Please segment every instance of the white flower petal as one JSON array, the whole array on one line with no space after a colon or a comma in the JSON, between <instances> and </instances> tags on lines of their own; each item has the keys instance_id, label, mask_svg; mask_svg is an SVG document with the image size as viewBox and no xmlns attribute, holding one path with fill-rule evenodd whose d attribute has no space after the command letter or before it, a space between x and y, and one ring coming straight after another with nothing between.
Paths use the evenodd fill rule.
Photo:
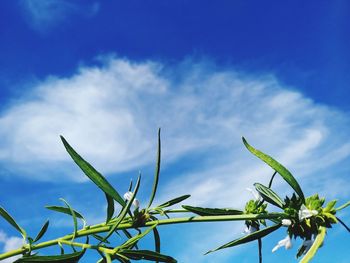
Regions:
<instances>
[{"instance_id":1,"label":"white flower petal","mask_svg":"<svg viewBox=\"0 0 350 263\"><path fill-rule=\"evenodd\" d=\"M289 219L282 219L282 225L285 226L290 226L292 223L293 222Z\"/></svg>"},{"instance_id":2,"label":"white flower petal","mask_svg":"<svg viewBox=\"0 0 350 263\"><path fill-rule=\"evenodd\" d=\"M272 249L272 252L274 252L279 249L279 248L284 246L286 250L287 249L288 249L292 248L292 244L291 239L289 235L287 235L284 239L280 240L276 246Z\"/></svg>"},{"instance_id":3,"label":"white flower petal","mask_svg":"<svg viewBox=\"0 0 350 263\"><path fill-rule=\"evenodd\" d=\"M281 247L278 245L276 245L272 250L273 253L279 249Z\"/></svg>"},{"instance_id":4,"label":"white flower petal","mask_svg":"<svg viewBox=\"0 0 350 263\"><path fill-rule=\"evenodd\" d=\"M132 197L133 193L129 191L124 194L124 198L128 201L130 201ZM135 198L134 199L132 204L137 208L139 207L139 200Z\"/></svg>"},{"instance_id":5,"label":"white flower petal","mask_svg":"<svg viewBox=\"0 0 350 263\"><path fill-rule=\"evenodd\" d=\"M124 195L124 199L128 200L129 201L130 201L132 196L132 192L128 191L130 192L126 192Z\"/></svg>"},{"instance_id":6,"label":"white flower petal","mask_svg":"<svg viewBox=\"0 0 350 263\"><path fill-rule=\"evenodd\" d=\"M318 214L318 211L316 210L310 210L303 204L300 208L299 213L298 211L299 220L302 221L302 220L313 216Z\"/></svg>"}]
</instances>

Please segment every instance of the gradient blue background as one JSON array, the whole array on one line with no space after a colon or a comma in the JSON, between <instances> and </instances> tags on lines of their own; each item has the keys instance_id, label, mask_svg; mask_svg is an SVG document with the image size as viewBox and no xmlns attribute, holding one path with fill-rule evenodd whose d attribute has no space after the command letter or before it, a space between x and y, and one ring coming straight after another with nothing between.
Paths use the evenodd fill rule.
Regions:
<instances>
[{"instance_id":1,"label":"gradient blue background","mask_svg":"<svg viewBox=\"0 0 350 263\"><path fill-rule=\"evenodd\" d=\"M118 1L76 0L71 2L75 8L59 8L59 1L50 0L55 9L49 18L37 21L32 17L33 11L28 11L28 5L38 9L43 8L43 0L13 1L5 0L0 3L0 110L4 115L9 107L32 89L34 85L50 76L61 78L70 77L79 66L98 66L100 62L96 57L111 54L136 62L150 60L161 62L170 68L189 59L193 62L208 61L218 70L232 68L238 72L247 72L251 74L270 74L275 76L282 84L299 92L316 103L341 111L346 117L350 113L350 2L345 0L325 1L268 1L234 0L210 1L204 0L180 1ZM88 201L92 192L99 192L89 183L45 182L19 177L4 164L0 176L0 204L4 206L21 222L35 231L44 220L53 215L41 207L47 204L58 204L57 198L63 196L75 196L75 203L81 202L103 201L103 196L95 201ZM317 262L329 262L329 256L335 262L345 262L343 258L350 256L347 250L350 238L343 235L340 243L334 238L325 244L327 248ZM266 248L267 262L294 262L293 252L282 252L270 256L270 249ZM243 255L247 258L245 262L255 262L256 256L249 248L227 261L238 260ZM135 170L130 170L120 181L120 185L127 185L130 177L135 175ZM164 240L165 252L175 253L182 245L167 247ZM11 234L16 234L0 219L0 228ZM173 169L186 170L180 161L168 173L175 173ZM176 230L164 230L165 241ZM28 223L32 215L41 218L40 222ZM151 166L144 166L144 171L152 172ZM349 167L349 157L343 162ZM62 233L70 228L62 228ZM50 235L56 236L59 231ZM85 262L94 262L90 259Z\"/></svg>"}]
</instances>

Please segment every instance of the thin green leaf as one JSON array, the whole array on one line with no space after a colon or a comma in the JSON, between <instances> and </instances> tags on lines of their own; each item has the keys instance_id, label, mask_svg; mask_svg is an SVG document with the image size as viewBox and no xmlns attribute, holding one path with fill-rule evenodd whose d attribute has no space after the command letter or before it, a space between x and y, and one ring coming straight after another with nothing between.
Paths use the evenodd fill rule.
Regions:
<instances>
[{"instance_id":1,"label":"thin green leaf","mask_svg":"<svg viewBox=\"0 0 350 263\"><path fill-rule=\"evenodd\" d=\"M75 213L71 206L69 204L65 199L61 198L60 199L61 201L65 203L65 204L68 208L70 211L71 216L72 214L73 220L74 230L72 238L72 242L74 240L77 232L78 228L77 218Z\"/></svg>"},{"instance_id":2,"label":"thin green leaf","mask_svg":"<svg viewBox=\"0 0 350 263\"><path fill-rule=\"evenodd\" d=\"M129 186L128 191L131 191L132 190L133 182L131 178Z\"/></svg>"},{"instance_id":3,"label":"thin green leaf","mask_svg":"<svg viewBox=\"0 0 350 263\"><path fill-rule=\"evenodd\" d=\"M311 247L302 259L301 259L300 263L308 263L315 255L317 251L321 246L323 243L326 233L326 228L324 227L320 227L319 232L314 241Z\"/></svg>"},{"instance_id":4,"label":"thin green leaf","mask_svg":"<svg viewBox=\"0 0 350 263\"><path fill-rule=\"evenodd\" d=\"M254 240L261 238L271 233L281 227L281 224L277 224L270 227L268 227L252 233L253 234L246 235L242 237L227 243L213 250L208 251L206 254L210 253L226 248L235 246L253 241Z\"/></svg>"},{"instance_id":5,"label":"thin green leaf","mask_svg":"<svg viewBox=\"0 0 350 263\"><path fill-rule=\"evenodd\" d=\"M39 232L33 241L34 242L35 242L41 239L41 238L46 232L48 228L49 224L49 220L47 220L44 224Z\"/></svg>"},{"instance_id":6,"label":"thin green leaf","mask_svg":"<svg viewBox=\"0 0 350 263\"><path fill-rule=\"evenodd\" d=\"M281 208L285 207L284 206L284 202L282 200L274 191L267 187L259 183L255 183L254 185L256 189L260 194L263 198L264 200L272 204Z\"/></svg>"},{"instance_id":7,"label":"thin green leaf","mask_svg":"<svg viewBox=\"0 0 350 263\"><path fill-rule=\"evenodd\" d=\"M208 208L196 207L184 205L182 207L188 211L189 211L201 216L205 216L226 215L238 215L243 214L243 211L238 210L234 209L226 208L218 209L220 208Z\"/></svg>"},{"instance_id":8,"label":"thin green leaf","mask_svg":"<svg viewBox=\"0 0 350 263\"><path fill-rule=\"evenodd\" d=\"M106 198L107 202L107 214L106 223L108 223L112 218L114 214L115 209L114 208L114 199L109 195L105 193Z\"/></svg>"},{"instance_id":9,"label":"thin green leaf","mask_svg":"<svg viewBox=\"0 0 350 263\"><path fill-rule=\"evenodd\" d=\"M159 127L158 132L158 139L157 152L156 165L155 170L154 181L151 195L149 203L147 207L147 208L151 207L152 204L157 190L159 179L160 170L161 156L161 144L160 133L161 129Z\"/></svg>"},{"instance_id":10,"label":"thin green leaf","mask_svg":"<svg viewBox=\"0 0 350 263\"><path fill-rule=\"evenodd\" d=\"M65 263L75 263L79 261L81 259L85 252L85 250L80 251L82 252L77 252L69 254L60 255L48 256L26 256L19 259L14 262L15 263L20 263L24 262L27 263L46 262Z\"/></svg>"},{"instance_id":11,"label":"thin green leaf","mask_svg":"<svg viewBox=\"0 0 350 263\"><path fill-rule=\"evenodd\" d=\"M173 258L169 256L158 253L153 251L147 250L124 250L120 252L118 252L126 256L131 259L138 260L145 260L161 262L174 263L175 263L178 261Z\"/></svg>"},{"instance_id":12,"label":"thin green leaf","mask_svg":"<svg viewBox=\"0 0 350 263\"><path fill-rule=\"evenodd\" d=\"M110 196L115 200L122 206L124 207L125 206L125 202L121 196L119 194L105 178L91 165L80 156L69 144L65 139L63 136L60 136L63 143L67 151L76 164L78 165L88 178L98 186L102 191Z\"/></svg>"},{"instance_id":13,"label":"thin green leaf","mask_svg":"<svg viewBox=\"0 0 350 263\"><path fill-rule=\"evenodd\" d=\"M267 164L273 169L279 173L282 177L294 190L299 196L303 202L304 204L305 202L305 198L302 190L300 186L296 180L293 176L285 167L270 156L256 149L249 144L243 136L242 138L243 142L246 147L249 151Z\"/></svg>"},{"instance_id":14,"label":"thin green leaf","mask_svg":"<svg viewBox=\"0 0 350 263\"><path fill-rule=\"evenodd\" d=\"M158 231L157 228L153 228L153 232L155 245L155 252L160 253L160 236ZM160 262L157 259L156 263Z\"/></svg>"},{"instance_id":15,"label":"thin green leaf","mask_svg":"<svg viewBox=\"0 0 350 263\"><path fill-rule=\"evenodd\" d=\"M71 211L69 208L60 206L45 206L45 208L46 208L53 211L63 213L72 216ZM80 213L73 209L74 213L76 217L82 220L84 226L85 228L86 222L85 218L80 214Z\"/></svg>"},{"instance_id":16,"label":"thin green leaf","mask_svg":"<svg viewBox=\"0 0 350 263\"><path fill-rule=\"evenodd\" d=\"M346 207L350 206L350 201L348 201L348 202L344 204L337 208L336 207L336 211L339 211L346 208Z\"/></svg>"},{"instance_id":17,"label":"thin green leaf","mask_svg":"<svg viewBox=\"0 0 350 263\"><path fill-rule=\"evenodd\" d=\"M135 186L134 191L131 198L126 204L123 208L118 218L118 219L111 228L108 233L104 240L107 240L113 233L114 232L125 217L129 210L136 196L140 185L141 175L139 175L138 179Z\"/></svg>"},{"instance_id":18,"label":"thin green leaf","mask_svg":"<svg viewBox=\"0 0 350 263\"><path fill-rule=\"evenodd\" d=\"M328 212L330 212L335 211L334 207L337 202L337 200L333 200L329 202L328 202L326 206L323 210L323 211Z\"/></svg>"},{"instance_id":19,"label":"thin green leaf","mask_svg":"<svg viewBox=\"0 0 350 263\"><path fill-rule=\"evenodd\" d=\"M132 236L128 230L124 229L122 230L125 235L128 239L132 238ZM136 243L134 247L137 249L138 249L138 247ZM133 248L132 246L130 249Z\"/></svg>"},{"instance_id":20,"label":"thin green leaf","mask_svg":"<svg viewBox=\"0 0 350 263\"><path fill-rule=\"evenodd\" d=\"M297 259L303 255L304 254L307 247L303 244L298 248L298 250L296 256Z\"/></svg>"},{"instance_id":21,"label":"thin green leaf","mask_svg":"<svg viewBox=\"0 0 350 263\"><path fill-rule=\"evenodd\" d=\"M110 244L109 243L106 239L104 242L104 237L101 236L97 234L92 234L93 237L99 241L106 243Z\"/></svg>"},{"instance_id":22,"label":"thin green leaf","mask_svg":"<svg viewBox=\"0 0 350 263\"><path fill-rule=\"evenodd\" d=\"M131 238L125 242L120 246L120 248L124 248L128 249L136 244L139 240L145 236L157 226L157 223L155 223L155 224L146 229L145 231Z\"/></svg>"},{"instance_id":23,"label":"thin green leaf","mask_svg":"<svg viewBox=\"0 0 350 263\"><path fill-rule=\"evenodd\" d=\"M0 206L0 215L10 224L18 231L19 231L23 238L24 239L26 239L27 235L25 230L17 224L17 223L14 219L4 208Z\"/></svg>"},{"instance_id":24,"label":"thin green leaf","mask_svg":"<svg viewBox=\"0 0 350 263\"><path fill-rule=\"evenodd\" d=\"M158 206L159 208L163 208L168 207L181 202L186 199L190 197L190 195L184 195L179 197L178 197L170 200Z\"/></svg>"}]
</instances>

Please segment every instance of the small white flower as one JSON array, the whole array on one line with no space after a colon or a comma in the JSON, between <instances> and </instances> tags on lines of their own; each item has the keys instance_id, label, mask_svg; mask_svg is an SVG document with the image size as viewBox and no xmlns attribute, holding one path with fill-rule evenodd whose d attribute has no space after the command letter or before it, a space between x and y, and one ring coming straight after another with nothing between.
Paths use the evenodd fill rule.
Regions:
<instances>
[{"instance_id":1,"label":"small white flower","mask_svg":"<svg viewBox=\"0 0 350 263\"><path fill-rule=\"evenodd\" d=\"M282 219L282 225L285 226L290 226L292 223L290 219Z\"/></svg>"},{"instance_id":2,"label":"small white flower","mask_svg":"<svg viewBox=\"0 0 350 263\"><path fill-rule=\"evenodd\" d=\"M279 241L277 245L272 249L272 252L274 252L279 249L279 248L284 246L286 248L284 249L288 249L292 248L292 244L291 239L289 235L287 235L286 238L283 239Z\"/></svg>"},{"instance_id":3,"label":"small white flower","mask_svg":"<svg viewBox=\"0 0 350 263\"><path fill-rule=\"evenodd\" d=\"M132 197L133 193L129 191L124 194L124 198L128 201L130 201ZM134 199L132 204L136 207L134 208L137 208L139 207L139 200L135 198Z\"/></svg>"},{"instance_id":4,"label":"small white flower","mask_svg":"<svg viewBox=\"0 0 350 263\"><path fill-rule=\"evenodd\" d=\"M251 193L254 197L255 200L261 200L262 198L260 194L254 190L250 188L246 188L247 191L251 192Z\"/></svg>"},{"instance_id":5,"label":"small white flower","mask_svg":"<svg viewBox=\"0 0 350 263\"><path fill-rule=\"evenodd\" d=\"M310 210L303 204L300 209L298 213L299 217L299 220L302 221L302 220L313 216L318 214L318 211L316 210Z\"/></svg>"},{"instance_id":6,"label":"small white flower","mask_svg":"<svg viewBox=\"0 0 350 263\"><path fill-rule=\"evenodd\" d=\"M253 233L257 231L258 229L253 226L248 226L250 227L246 227L243 232L243 234L248 234L248 235Z\"/></svg>"}]
</instances>

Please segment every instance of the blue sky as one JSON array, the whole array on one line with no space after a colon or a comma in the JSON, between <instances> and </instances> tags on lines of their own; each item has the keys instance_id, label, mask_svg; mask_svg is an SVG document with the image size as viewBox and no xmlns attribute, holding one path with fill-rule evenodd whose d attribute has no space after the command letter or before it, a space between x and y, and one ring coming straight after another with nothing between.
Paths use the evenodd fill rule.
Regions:
<instances>
[{"instance_id":1,"label":"blue sky","mask_svg":"<svg viewBox=\"0 0 350 263\"><path fill-rule=\"evenodd\" d=\"M104 197L70 161L58 137L62 133L78 151L107 177L121 193L127 189L130 178L135 178L139 170L144 174L139 200L146 202L151 187L156 145L156 129L162 126L163 156L161 187L157 202L182 194L193 194L188 202L192 205L242 207L250 195L244 190L255 182L266 182L272 172L245 151L240 139L243 134L252 144L277 158L292 171L308 194L316 192L343 202L350 199L348 180L350 156L349 77L350 60L349 3L344 1L254 1L107 1L24 0L2 2L0 10L0 160L1 204L30 232L35 232L46 218L52 219L50 238L70 230L70 222L43 209L43 205L59 204L58 197L64 197L93 224L104 219ZM239 258L242 263L256 261L256 253L247 253L255 244L207 256L201 255L206 251L240 235L243 226L238 223L198 226L186 226L183 234L172 227L162 229L164 251L173 255L181 262L230 262ZM321 250L317 263L331 253L337 263L346 260L344 249L350 237L338 226L328 233L328 241ZM267 262L283 260L293 263L297 243L293 251L270 252L275 243L284 237L283 231L279 231L263 243ZM16 233L0 220L0 249L5 250L19 243ZM281 181L276 180L276 189L282 193L289 190ZM349 212L343 211L342 218L349 223Z\"/></svg>"}]
</instances>

